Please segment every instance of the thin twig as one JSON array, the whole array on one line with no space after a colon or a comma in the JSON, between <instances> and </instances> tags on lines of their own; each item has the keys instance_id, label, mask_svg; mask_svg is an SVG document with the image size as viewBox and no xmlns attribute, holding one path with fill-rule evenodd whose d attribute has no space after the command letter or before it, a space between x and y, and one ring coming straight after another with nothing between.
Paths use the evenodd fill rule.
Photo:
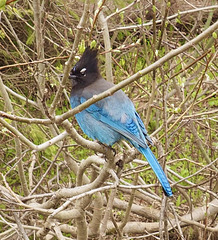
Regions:
<instances>
[{"instance_id":1,"label":"thin twig","mask_svg":"<svg viewBox=\"0 0 218 240\"><path fill-rule=\"evenodd\" d=\"M200 8L193 9L185 11L181 11L181 12L175 14L168 17L167 16L167 20L170 20L179 17L177 16L185 15L191 13L202 11L214 9L217 9L218 7L218 5L213 5L211 6L207 6ZM110 28L110 32L124 30L128 30L138 28L140 29L140 27L151 26L153 25L153 21L149 21L151 22L140 24L139 26L138 24L134 25L124 26L111 29ZM162 23L162 18L161 20L157 20L156 23L157 24Z\"/></svg>"}]
</instances>

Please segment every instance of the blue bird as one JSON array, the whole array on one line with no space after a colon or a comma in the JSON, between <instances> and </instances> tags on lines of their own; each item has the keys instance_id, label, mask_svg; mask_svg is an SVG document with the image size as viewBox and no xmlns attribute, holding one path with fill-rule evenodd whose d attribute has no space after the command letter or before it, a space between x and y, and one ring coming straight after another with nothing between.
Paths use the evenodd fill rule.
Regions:
<instances>
[{"instance_id":1,"label":"blue bird","mask_svg":"<svg viewBox=\"0 0 218 240\"><path fill-rule=\"evenodd\" d=\"M152 140L147 133L145 127L132 102L122 90L120 90L110 96L95 103L75 115L77 121L82 130L88 137L110 146L123 139L127 140L140 152L144 155L160 182L167 197L168 196L173 196L170 185L164 172L154 155L148 146L147 142L152 144ZM83 103L94 96L99 94L114 86L114 84L105 80L101 75L98 68L97 50L87 47L82 56L72 69L69 76L72 81L72 89L70 97L70 102L72 109Z\"/></svg>"}]
</instances>

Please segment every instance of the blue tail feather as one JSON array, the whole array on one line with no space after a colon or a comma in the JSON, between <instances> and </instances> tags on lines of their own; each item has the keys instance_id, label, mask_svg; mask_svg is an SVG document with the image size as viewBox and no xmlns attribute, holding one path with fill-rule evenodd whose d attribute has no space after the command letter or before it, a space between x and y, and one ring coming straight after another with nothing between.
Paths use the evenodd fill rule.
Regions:
<instances>
[{"instance_id":1,"label":"blue tail feather","mask_svg":"<svg viewBox=\"0 0 218 240\"><path fill-rule=\"evenodd\" d=\"M164 172L162 168L158 162L156 158L149 147L145 148L143 148L139 146L137 149L143 154L149 163L151 167L155 173L161 184L165 193L165 195L169 197L173 195L170 185Z\"/></svg>"}]
</instances>

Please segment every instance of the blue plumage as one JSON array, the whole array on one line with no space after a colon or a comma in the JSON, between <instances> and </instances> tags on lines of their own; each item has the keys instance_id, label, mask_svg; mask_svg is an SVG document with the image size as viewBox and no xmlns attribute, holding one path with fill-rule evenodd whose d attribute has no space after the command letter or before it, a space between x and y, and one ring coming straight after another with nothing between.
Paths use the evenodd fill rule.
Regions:
<instances>
[{"instance_id":1,"label":"blue plumage","mask_svg":"<svg viewBox=\"0 0 218 240\"><path fill-rule=\"evenodd\" d=\"M85 134L92 139L97 140L104 144L111 146L122 139L127 140L145 156L159 180L167 196L172 196L172 191L167 179L162 169L154 155L148 146L146 141L152 143L152 141L148 135L143 123L136 111L132 102L125 94L122 90L120 90L110 96L95 103L79 113L75 115L78 123ZM110 88L114 85L101 77L98 69L97 50L94 50L87 47L81 58L71 71L69 78L72 79L73 84L70 99L71 107L73 108L79 105L95 95L96 95Z\"/></svg>"}]
</instances>

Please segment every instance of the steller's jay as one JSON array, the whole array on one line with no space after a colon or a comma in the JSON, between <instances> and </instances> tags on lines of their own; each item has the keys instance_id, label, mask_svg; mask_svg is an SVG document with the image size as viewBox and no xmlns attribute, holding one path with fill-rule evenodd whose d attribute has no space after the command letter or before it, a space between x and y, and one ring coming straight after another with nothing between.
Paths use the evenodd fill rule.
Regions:
<instances>
[{"instance_id":1,"label":"steller's jay","mask_svg":"<svg viewBox=\"0 0 218 240\"><path fill-rule=\"evenodd\" d=\"M112 95L93 104L75 115L77 121L83 132L91 138L109 146L111 146L122 139L128 140L136 149L144 155L158 178L162 186L164 191L167 196L172 196L172 191L166 176L154 155L148 146L147 141L152 144L152 141L147 132L143 123L135 109L135 108L132 102L121 89ZM74 108L89 99L114 86L114 84L105 80L101 75L98 68L97 50L87 47L80 59L72 69L69 76L72 81L72 88L70 98L71 107Z\"/></svg>"}]
</instances>

